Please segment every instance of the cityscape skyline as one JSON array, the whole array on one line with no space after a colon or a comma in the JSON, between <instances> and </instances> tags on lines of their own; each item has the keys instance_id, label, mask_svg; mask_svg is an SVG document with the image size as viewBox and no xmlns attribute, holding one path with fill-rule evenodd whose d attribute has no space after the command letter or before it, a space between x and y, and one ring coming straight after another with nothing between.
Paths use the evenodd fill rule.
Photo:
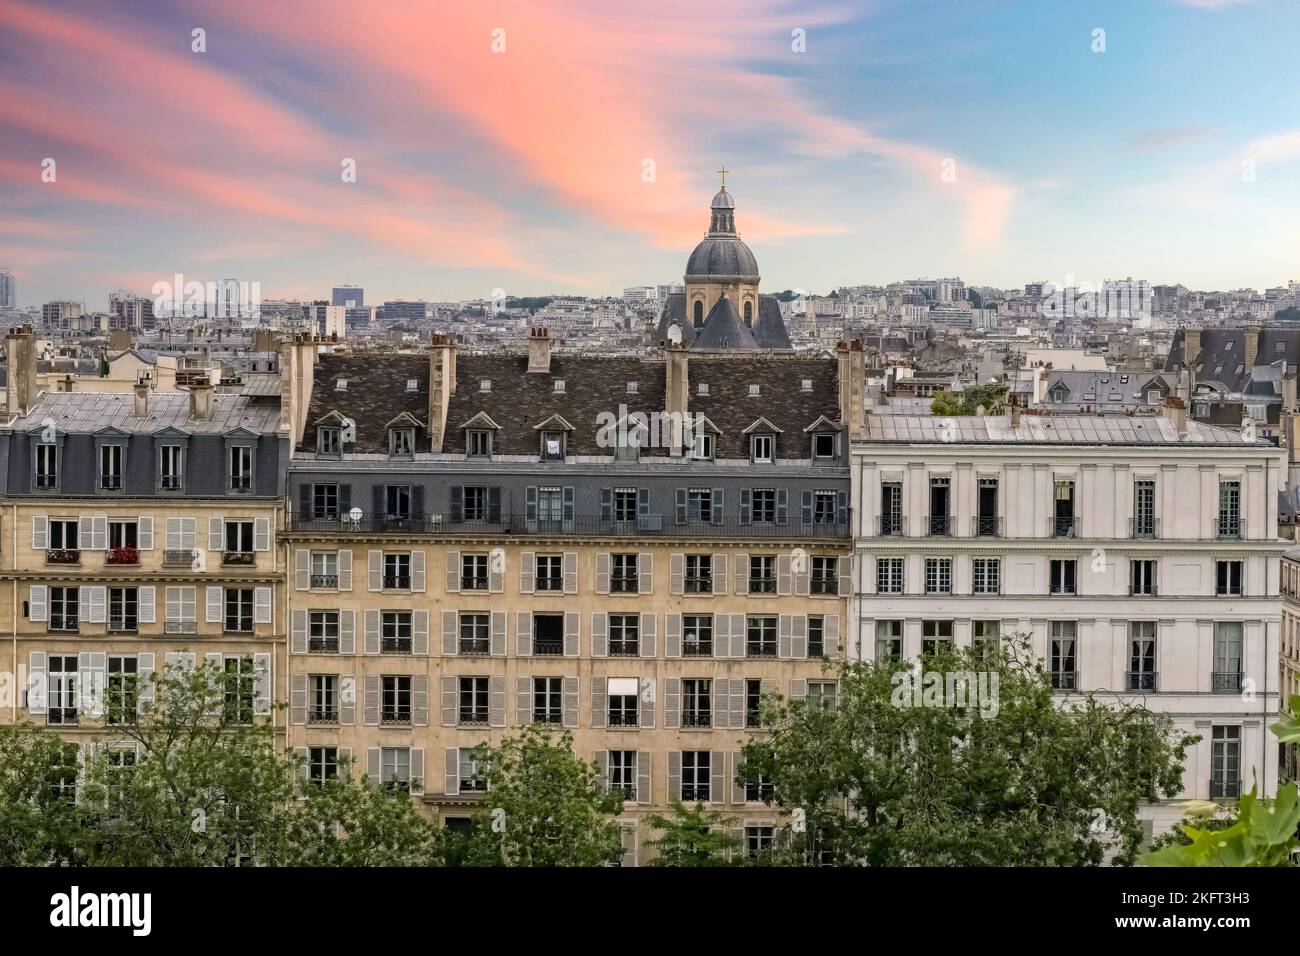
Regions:
<instances>
[{"instance_id":1,"label":"cityscape skyline","mask_svg":"<svg viewBox=\"0 0 1300 956\"><path fill-rule=\"evenodd\" d=\"M372 297L452 301L549 294L616 296L629 285L680 281L679 251L705 231L698 197L714 189L724 161L740 204L736 229L760 250L764 288L822 290L921 275L964 275L968 283L1005 288L1036 281L1093 283L1129 276L1211 290L1279 287L1294 277L1300 131L1286 124L1289 91L1274 88L1258 64L1283 56L1300 14L1283 3L1160 0L1140 6L1101 2L1080 13L1027 4L977 3L943 11L948 29L935 31L932 4L875 3L863 12L766 4L668 4L654 18L574 4L503 4L431 16L399 3L384 18L308 17L292 2L270 12L242 2L211 10L181 1L138 12L127 5L66 4L55 10L8 0L0 4L0 82L10 93L0 105L0 268L12 269L23 305L67 297L97 303L118 287L144 292L174 274L258 280L267 297L325 297L341 275L358 280ZM44 159L55 160L53 182L42 181Z\"/></svg>"}]
</instances>

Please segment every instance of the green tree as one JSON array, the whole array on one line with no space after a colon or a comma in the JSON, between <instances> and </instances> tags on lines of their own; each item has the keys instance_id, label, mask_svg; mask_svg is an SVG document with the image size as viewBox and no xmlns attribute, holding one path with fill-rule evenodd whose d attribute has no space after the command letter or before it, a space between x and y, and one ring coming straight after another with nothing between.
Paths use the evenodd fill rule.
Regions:
<instances>
[{"instance_id":1,"label":"green tree","mask_svg":"<svg viewBox=\"0 0 1300 956\"><path fill-rule=\"evenodd\" d=\"M1179 792L1186 748L1199 738L1177 733L1170 718L1123 700L1101 701L1091 694L1062 706L1040 661L1031 655L1027 640L1015 636L988 650L967 648L926 657L920 663L886 661L838 665L838 695L834 706L817 706L805 700L765 701L761 718L769 732L745 745L740 780L771 787L768 801L789 818L797 812L803 832L782 837L803 860L851 865L1095 865L1107 860L1131 864L1143 840L1137 809L1146 800ZM979 699L952 700L960 675L984 676ZM911 693L911 683L923 670L922 694Z\"/></svg>"},{"instance_id":2,"label":"green tree","mask_svg":"<svg viewBox=\"0 0 1300 956\"><path fill-rule=\"evenodd\" d=\"M483 864L492 859L498 865L532 867L571 866L593 866L617 862L622 854L621 829L615 818L623 806L623 793L607 789L598 765L579 760L573 753L571 735L542 724L533 724L494 748L480 744L471 755L487 788L485 800L474 815L471 846L462 849L470 864Z\"/></svg>"},{"instance_id":3,"label":"green tree","mask_svg":"<svg viewBox=\"0 0 1300 956\"><path fill-rule=\"evenodd\" d=\"M648 825L662 832L660 836L647 844L657 852L648 865L659 867L712 867L733 865L732 856L740 844L729 832L734 819L716 810L710 810L701 802L690 808L675 800L671 803L669 816L655 814L647 818Z\"/></svg>"},{"instance_id":4,"label":"green tree","mask_svg":"<svg viewBox=\"0 0 1300 956\"><path fill-rule=\"evenodd\" d=\"M0 727L0 866L55 865L74 865L83 863L92 837L84 812L75 800L78 765L75 745L70 745L46 728L23 723Z\"/></svg>"},{"instance_id":5,"label":"green tree","mask_svg":"<svg viewBox=\"0 0 1300 956\"><path fill-rule=\"evenodd\" d=\"M970 386L959 393L941 392L932 399L932 414L936 416L974 416L981 406L988 415L1004 414L1007 386L1000 383Z\"/></svg>"},{"instance_id":6,"label":"green tree","mask_svg":"<svg viewBox=\"0 0 1300 956\"><path fill-rule=\"evenodd\" d=\"M1226 827L1220 825L1223 821L1214 816L1185 821L1177 826L1182 836L1171 844L1144 855L1140 861L1149 866L1206 867L1277 867L1294 865L1293 854L1300 846L1297 831L1300 826L1300 796L1295 783L1291 782L1280 788L1275 801L1258 801L1255 789L1240 797L1234 820Z\"/></svg>"}]
</instances>

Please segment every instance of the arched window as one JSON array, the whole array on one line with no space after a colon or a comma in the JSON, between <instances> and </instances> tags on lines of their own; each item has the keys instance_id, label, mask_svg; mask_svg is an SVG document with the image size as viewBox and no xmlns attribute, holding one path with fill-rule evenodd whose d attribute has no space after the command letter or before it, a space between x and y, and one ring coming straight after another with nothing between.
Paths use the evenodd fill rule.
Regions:
<instances>
[{"instance_id":1,"label":"arched window","mask_svg":"<svg viewBox=\"0 0 1300 956\"><path fill-rule=\"evenodd\" d=\"M743 316L746 327L752 328L753 322L753 305L751 301L745 301L743 309Z\"/></svg>"},{"instance_id":2,"label":"arched window","mask_svg":"<svg viewBox=\"0 0 1300 956\"><path fill-rule=\"evenodd\" d=\"M704 319L704 309L702 300L697 300L694 304L693 326L698 330L702 327Z\"/></svg>"}]
</instances>

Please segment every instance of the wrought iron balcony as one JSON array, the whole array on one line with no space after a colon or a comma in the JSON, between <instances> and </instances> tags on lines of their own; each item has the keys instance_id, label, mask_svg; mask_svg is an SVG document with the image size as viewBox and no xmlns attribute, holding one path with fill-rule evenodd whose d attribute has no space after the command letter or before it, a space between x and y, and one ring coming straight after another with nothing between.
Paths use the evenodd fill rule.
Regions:
<instances>
[{"instance_id":1,"label":"wrought iron balcony","mask_svg":"<svg viewBox=\"0 0 1300 956\"><path fill-rule=\"evenodd\" d=\"M106 565L139 565L139 552L137 548L132 546L123 546L109 549L106 553Z\"/></svg>"},{"instance_id":2,"label":"wrought iron balcony","mask_svg":"<svg viewBox=\"0 0 1300 956\"><path fill-rule=\"evenodd\" d=\"M1054 516L1048 519L1048 531L1049 537L1064 538L1076 538L1081 536L1081 524L1078 516Z\"/></svg>"},{"instance_id":3,"label":"wrought iron balcony","mask_svg":"<svg viewBox=\"0 0 1300 956\"><path fill-rule=\"evenodd\" d=\"M1151 671L1139 671L1137 672L1126 672L1125 677L1126 688L1131 691L1154 691L1158 690L1157 672Z\"/></svg>"},{"instance_id":4,"label":"wrought iron balcony","mask_svg":"<svg viewBox=\"0 0 1300 956\"><path fill-rule=\"evenodd\" d=\"M307 724L337 724L339 721L339 712L336 710L314 709L308 711L307 718Z\"/></svg>"},{"instance_id":5,"label":"wrought iron balcony","mask_svg":"<svg viewBox=\"0 0 1300 956\"><path fill-rule=\"evenodd\" d=\"M189 567L193 565L197 556L197 552L193 550L169 550L164 550L163 563L163 567Z\"/></svg>"},{"instance_id":6,"label":"wrought iron balcony","mask_svg":"<svg viewBox=\"0 0 1300 956\"><path fill-rule=\"evenodd\" d=\"M1242 672L1238 671L1214 671L1211 675L1212 692L1221 694L1240 693L1242 686Z\"/></svg>"},{"instance_id":7,"label":"wrought iron balcony","mask_svg":"<svg viewBox=\"0 0 1300 956\"><path fill-rule=\"evenodd\" d=\"M488 590L489 586L489 579L487 576L469 575L462 575L461 580L461 589L465 591L473 591L477 590L484 591Z\"/></svg>"},{"instance_id":8,"label":"wrought iron balcony","mask_svg":"<svg viewBox=\"0 0 1300 956\"><path fill-rule=\"evenodd\" d=\"M971 532L973 537L1002 537L1002 518L997 516L976 515L971 520L972 527Z\"/></svg>"},{"instance_id":9,"label":"wrought iron balcony","mask_svg":"<svg viewBox=\"0 0 1300 956\"><path fill-rule=\"evenodd\" d=\"M1240 517L1225 518L1219 517L1214 520L1214 537L1221 539L1241 539L1243 535L1242 523Z\"/></svg>"},{"instance_id":10,"label":"wrought iron balcony","mask_svg":"<svg viewBox=\"0 0 1300 956\"><path fill-rule=\"evenodd\" d=\"M222 559L223 565L230 566L251 566L255 564L256 556L254 552L248 551L224 551Z\"/></svg>"},{"instance_id":11,"label":"wrought iron balcony","mask_svg":"<svg viewBox=\"0 0 1300 956\"><path fill-rule=\"evenodd\" d=\"M1129 537L1136 539L1154 539L1159 538L1159 519L1151 515L1135 517L1129 518Z\"/></svg>"},{"instance_id":12,"label":"wrought iron balcony","mask_svg":"<svg viewBox=\"0 0 1300 956\"><path fill-rule=\"evenodd\" d=\"M339 639L336 637L310 637L308 643L308 650L312 653L339 653Z\"/></svg>"},{"instance_id":13,"label":"wrought iron balcony","mask_svg":"<svg viewBox=\"0 0 1300 956\"><path fill-rule=\"evenodd\" d=\"M1079 685L1079 673L1076 671L1052 671L1050 675L1052 687L1057 690L1062 690L1073 691L1078 689Z\"/></svg>"},{"instance_id":14,"label":"wrought iron balcony","mask_svg":"<svg viewBox=\"0 0 1300 956\"><path fill-rule=\"evenodd\" d=\"M339 577L337 574L314 574L310 576L310 587L324 589L338 589Z\"/></svg>"},{"instance_id":15,"label":"wrought iron balcony","mask_svg":"<svg viewBox=\"0 0 1300 956\"><path fill-rule=\"evenodd\" d=\"M833 595L838 594L838 590L839 584L837 575L814 575L810 577L810 593L816 595Z\"/></svg>"},{"instance_id":16,"label":"wrought iron balcony","mask_svg":"<svg viewBox=\"0 0 1300 956\"><path fill-rule=\"evenodd\" d=\"M168 635L197 635L197 622L193 621L166 621L164 625L164 633Z\"/></svg>"},{"instance_id":17,"label":"wrought iron balcony","mask_svg":"<svg viewBox=\"0 0 1300 956\"><path fill-rule=\"evenodd\" d=\"M953 523L951 515L934 515L926 516L925 521L925 526L927 535L932 536L950 536L953 532Z\"/></svg>"},{"instance_id":18,"label":"wrought iron balcony","mask_svg":"<svg viewBox=\"0 0 1300 956\"><path fill-rule=\"evenodd\" d=\"M684 592L688 594L711 594L713 591L712 577L684 577Z\"/></svg>"},{"instance_id":19,"label":"wrought iron balcony","mask_svg":"<svg viewBox=\"0 0 1300 956\"><path fill-rule=\"evenodd\" d=\"M122 485L122 480L120 475L100 475L99 480L99 486L101 490L108 491L113 491L120 490Z\"/></svg>"},{"instance_id":20,"label":"wrought iron balcony","mask_svg":"<svg viewBox=\"0 0 1300 956\"><path fill-rule=\"evenodd\" d=\"M906 536L906 517L897 515L882 515L877 517L877 535L883 537Z\"/></svg>"}]
</instances>

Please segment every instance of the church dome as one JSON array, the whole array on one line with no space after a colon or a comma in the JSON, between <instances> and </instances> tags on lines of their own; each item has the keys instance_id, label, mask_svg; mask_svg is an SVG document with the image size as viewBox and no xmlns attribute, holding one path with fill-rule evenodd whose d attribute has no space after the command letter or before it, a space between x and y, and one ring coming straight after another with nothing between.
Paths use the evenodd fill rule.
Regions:
<instances>
[{"instance_id":1,"label":"church dome","mask_svg":"<svg viewBox=\"0 0 1300 956\"><path fill-rule=\"evenodd\" d=\"M734 219L735 201L727 190L724 183L711 202L710 230L689 257L685 272L686 282L714 279L735 280L757 283L760 278L755 257L736 231Z\"/></svg>"}]
</instances>

